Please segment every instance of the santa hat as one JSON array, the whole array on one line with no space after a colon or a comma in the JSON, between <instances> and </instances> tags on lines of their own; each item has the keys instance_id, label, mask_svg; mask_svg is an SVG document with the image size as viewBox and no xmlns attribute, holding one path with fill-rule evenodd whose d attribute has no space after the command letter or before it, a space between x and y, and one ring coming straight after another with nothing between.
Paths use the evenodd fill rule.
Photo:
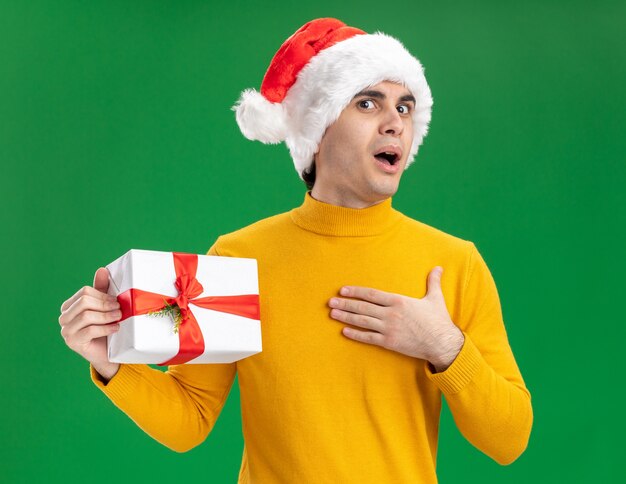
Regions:
<instances>
[{"instance_id":1,"label":"santa hat","mask_svg":"<svg viewBox=\"0 0 626 484\"><path fill-rule=\"evenodd\" d=\"M320 18L306 23L286 40L274 56L261 84L260 93L253 89L246 89L233 107L238 125L246 138L272 144L286 142L300 178L304 170L310 166L327 127L334 123L356 94L365 88L387 80L405 85L416 99L416 106L413 115L414 138L405 169L412 163L427 132L431 116L432 96L421 64L397 39L380 32L369 34L333 18Z\"/></svg>"}]
</instances>

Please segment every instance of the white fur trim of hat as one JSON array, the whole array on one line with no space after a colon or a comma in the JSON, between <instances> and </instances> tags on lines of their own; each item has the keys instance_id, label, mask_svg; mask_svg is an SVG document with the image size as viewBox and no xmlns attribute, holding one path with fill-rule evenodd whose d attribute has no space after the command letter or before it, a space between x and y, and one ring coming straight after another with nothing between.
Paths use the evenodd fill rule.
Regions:
<instances>
[{"instance_id":1,"label":"white fur trim of hat","mask_svg":"<svg viewBox=\"0 0 626 484\"><path fill-rule=\"evenodd\" d=\"M313 41L304 37L296 47L297 33L311 33L313 21L306 24L287 40L275 56L267 72L260 92L253 89L245 89L233 108L236 114L236 120L244 136L251 140L258 140L267 144L286 143L298 174L302 179L302 172L310 166L326 129L337 120L343 110L359 91L383 81L396 82L405 86L416 99L416 106L412 116L414 133L411 149L405 166L405 170L411 165L428 131L433 101L430 89L425 79L423 65L396 39L381 32L368 34L353 28L346 28L345 24L335 19L317 19L317 21L333 21L346 30L351 30L345 39L327 41L329 35L322 30L328 25L317 25L323 32L318 37L318 51L308 51ZM292 79L284 75L285 71L292 74ZM324 47L324 42L332 44Z\"/></svg>"}]
</instances>

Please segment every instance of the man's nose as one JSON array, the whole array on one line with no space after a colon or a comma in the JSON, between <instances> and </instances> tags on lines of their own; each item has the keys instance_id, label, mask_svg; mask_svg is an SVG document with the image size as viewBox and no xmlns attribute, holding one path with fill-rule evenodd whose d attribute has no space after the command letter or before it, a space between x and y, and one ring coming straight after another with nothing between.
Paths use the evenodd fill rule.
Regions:
<instances>
[{"instance_id":1,"label":"man's nose","mask_svg":"<svg viewBox=\"0 0 626 484\"><path fill-rule=\"evenodd\" d=\"M383 119L380 126L380 130L381 134L390 134L398 136L403 132L404 124L400 114L395 107L394 107L385 111Z\"/></svg>"}]
</instances>

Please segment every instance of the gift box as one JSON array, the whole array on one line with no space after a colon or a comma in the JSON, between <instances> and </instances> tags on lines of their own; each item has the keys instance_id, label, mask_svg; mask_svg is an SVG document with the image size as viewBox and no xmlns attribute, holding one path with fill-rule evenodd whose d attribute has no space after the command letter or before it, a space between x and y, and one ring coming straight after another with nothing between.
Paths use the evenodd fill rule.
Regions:
<instances>
[{"instance_id":1,"label":"gift box","mask_svg":"<svg viewBox=\"0 0 626 484\"><path fill-rule=\"evenodd\" d=\"M257 264L256 259L214 256L132 249L105 267L109 270L109 294L117 297L121 307L120 330L107 337L109 361L117 363L141 363L163 365L205 363L230 363L262 351Z\"/></svg>"}]
</instances>

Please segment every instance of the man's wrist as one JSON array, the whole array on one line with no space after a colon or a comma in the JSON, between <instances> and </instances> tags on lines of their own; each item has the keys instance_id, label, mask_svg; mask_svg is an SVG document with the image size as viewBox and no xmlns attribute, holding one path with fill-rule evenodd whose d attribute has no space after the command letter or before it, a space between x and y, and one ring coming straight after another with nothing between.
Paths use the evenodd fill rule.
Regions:
<instances>
[{"instance_id":1,"label":"man's wrist","mask_svg":"<svg viewBox=\"0 0 626 484\"><path fill-rule=\"evenodd\" d=\"M463 346L465 338L462 332L458 327L454 326L454 328L442 338L442 348L438 355L429 359L429 362L435 370L436 373L445 371L454 361L460 352Z\"/></svg>"},{"instance_id":2,"label":"man's wrist","mask_svg":"<svg viewBox=\"0 0 626 484\"><path fill-rule=\"evenodd\" d=\"M120 364L107 362L108 363L91 363L96 372L100 375L102 381L106 384L116 375L120 368Z\"/></svg>"}]
</instances>

